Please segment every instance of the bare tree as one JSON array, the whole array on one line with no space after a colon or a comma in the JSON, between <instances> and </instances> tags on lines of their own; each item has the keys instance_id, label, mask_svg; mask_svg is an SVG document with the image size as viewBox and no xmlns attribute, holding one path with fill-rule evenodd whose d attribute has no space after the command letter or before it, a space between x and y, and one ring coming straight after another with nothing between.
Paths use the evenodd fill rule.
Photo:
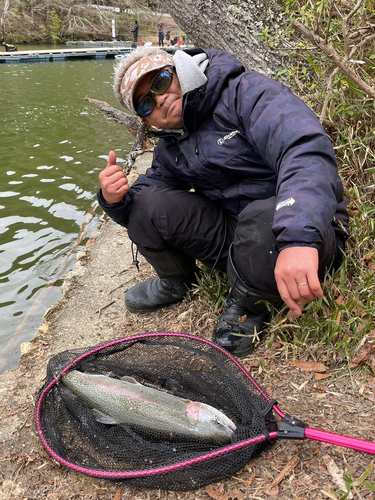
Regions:
<instances>
[{"instance_id":1,"label":"bare tree","mask_svg":"<svg viewBox=\"0 0 375 500\"><path fill-rule=\"evenodd\" d=\"M5 33L5 24L6 20L9 15L10 9L10 0L4 0L3 8L2 11L0 19L1 26L2 32L2 36L4 42L6 40Z\"/></svg>"}]
</instances>

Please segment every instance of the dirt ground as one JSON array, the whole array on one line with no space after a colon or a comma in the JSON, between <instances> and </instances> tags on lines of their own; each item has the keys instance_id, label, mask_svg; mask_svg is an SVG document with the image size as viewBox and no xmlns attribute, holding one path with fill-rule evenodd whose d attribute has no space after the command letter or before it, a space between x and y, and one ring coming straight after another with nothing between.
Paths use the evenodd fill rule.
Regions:
<instances>
[{"instance_id":1,"label":"dirt ground","mask_svg":"<svg viewBox=\"0 0 375 500\"><path fill-rule=\"evenodd\" d=\"M89 243L64 283L62 299L47 311L36 337L29 345L29 351L22 357L18 370L3 373L0 382L0 500L26 499L75 500L167 499L172 500L230 500L277 498L281 500L308 500L328 498L322 490L331 486L334 490L343 489L343 473L347 467L356 479L365 471L372 459L370 455L310 440L275 440L273 445L235 474L231 479L191 492L175 492L129 488L125 483L113 483L83 475L65 468L47 455L41 444L34 425L34 399L44 381L47 362L56 353L72 348L85 347L139 333L176 331L210 338L213 325L212 318L207 317L197 305L197 301L189 299L151 314L133 315L125 310L123 298L127 289L151 274L148 264L143 261L140 274L132 265L130 246L125 230L108 220ZM282 344L276 340L270 350L264 341L254 353L241 361L263 388L276 399L281 410L303 420L311 427L371 440L374 426L375 384L374 378L362 372L352 373L344 367L340 375L327 372L328 378L320 380L314 372L304 372L281 356ZM373 492L366 488L360 487L360 495L351 498L374 499ZM137 165L142 170L150 161L150 155L145 153Z\"/></svg>"}]
</instances>

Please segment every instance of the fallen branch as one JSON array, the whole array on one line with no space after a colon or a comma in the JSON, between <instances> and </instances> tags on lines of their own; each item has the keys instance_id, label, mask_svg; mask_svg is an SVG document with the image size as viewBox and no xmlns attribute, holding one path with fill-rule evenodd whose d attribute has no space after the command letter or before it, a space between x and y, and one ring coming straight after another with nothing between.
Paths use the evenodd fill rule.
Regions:
<instances>
[{"instance_id":1,"label":"fallen branch","mask_svg":"<svg viewBox=\"0 0 375 500\"><path fill-rule=\"evenodd\" d=\"M127 127L133 131L134 134L137 130L141 121L139 117L127 114L123 111L118 110L106 102L90 98L86 96L85 100L99 107L102 111L106 113L109 120L113 120Z\"/></svg>"}]
</instances>

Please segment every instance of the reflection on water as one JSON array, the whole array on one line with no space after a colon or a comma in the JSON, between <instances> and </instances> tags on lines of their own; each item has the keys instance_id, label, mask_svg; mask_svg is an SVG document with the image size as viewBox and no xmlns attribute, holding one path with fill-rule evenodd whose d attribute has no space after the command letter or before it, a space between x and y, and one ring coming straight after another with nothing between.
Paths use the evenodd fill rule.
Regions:
<instances>
[{"instance_id":1,"label":"reflection on water","mask_svg":"<svg viewBox=\"0 0 375 500\"><path fill-rule=\"evenodd\" d=\"M83 99L87 96L108 102L118 107L111 86L114 59L0 64L0 114L1 118L0 143L0 306L2 325L0 331L0 373L5 351L6 369L15 368L19 359L19 346L21 342L32 339L40 323L44 310L60 298L60 286L50 287L37 311L25 323L25 318L36 298L63 265L67 255L74 245L87 214L95 204L98 185L98 174L105 165L109 149L115 149L120 162L125 155L132 140L125 127L109 122L99 110ZM90 225L91 231L98 227L100 210ZM15 345L9 353L10 339L16 339Z\"/></svg>"}]
</instances>

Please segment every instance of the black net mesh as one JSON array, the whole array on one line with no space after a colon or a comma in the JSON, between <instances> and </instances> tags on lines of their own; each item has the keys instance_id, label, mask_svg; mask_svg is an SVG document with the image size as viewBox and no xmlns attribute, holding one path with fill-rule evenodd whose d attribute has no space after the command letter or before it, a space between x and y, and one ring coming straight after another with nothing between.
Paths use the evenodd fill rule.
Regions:
<instances>
[{"instance_id":1,"label":"black net mesh","mask_svg":"<svg viewBox=\"0 0 375 500\"><path fill-rule=\"evenodd\" d=\"M109 375L116 378L131 376L140 382L189 400L203 402L220 410L234 422L237 428L232 437L231 445L277 430L272 412L273 400L259 390L231 359L217 348L196 338L159 334L132 340L125 339L116 345L106 346L74 364L74 369L84 372ZM60 458L79 467L95 471L105 471L109 480L112 472L154 471L160 468L177 464L223 448L223 444L211 439L174 437L153 430L151 421L147 430L121 425L109 425L98 422L93 412L82 399L75 395L61 383L56 383L44 394L39 413L40 433L51 450ZM193 465L165 472L126 479L126 485L171 490L191 490L231 476L241 468L265 446L266 440ZM37 396L38 402L46 387L72 362L94 348L65 351L52 358L48 365L46 383Z\"/></svg>"}]
</instances>

